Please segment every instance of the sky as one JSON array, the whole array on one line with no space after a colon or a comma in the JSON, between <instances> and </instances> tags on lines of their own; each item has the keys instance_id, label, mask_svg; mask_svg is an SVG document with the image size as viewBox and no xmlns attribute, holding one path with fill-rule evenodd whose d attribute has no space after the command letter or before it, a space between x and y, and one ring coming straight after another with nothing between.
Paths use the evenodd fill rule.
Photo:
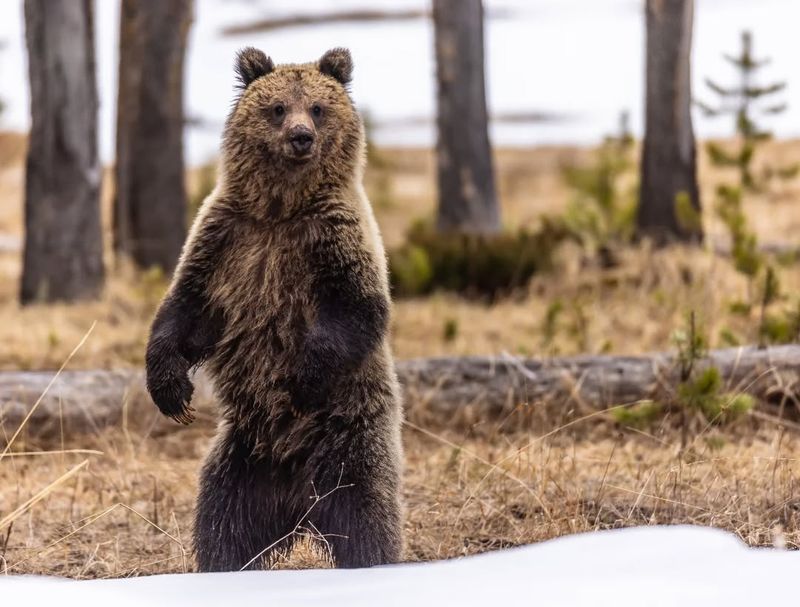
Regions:
<instances>
[{"instance_id":1,"label":"sky","mask_svg":"<svg viewBox=\"0 0 800 607\"><path fill-rule=\"evenodd\" d=\"M486 34L487 96L491 113L546 112L562 115L565 119L547 124L493 125L490 134L495 145L591 144L616 128L620 111L629 110L634 134L643 133L644 64L643 0L484 0L489 11L505 8L508 17L489 20ZM189 163L197 164L213 157L218 147L220 131L234 94L233 58L238 47L259 46L278 63L317 60L329 47L348 46L356 62L352 93L357 104L381 122L435 114L435 96L432 26L428 21L358 25L340 24L222 38L220 28L266 15L285 14L299 10L295 0L197 0L188 51L185 100L187 115L203 119L204 127L188 129L185 146ZM748 27L754 31L756 54L773 58L763 72L763 82L787 79L789 86L781 98L790 104L787 112L766 121L779 137L800 137L800 81L793 81L796 57L800 56L800 0L696 0L693 58L693 84L695 96L714 102L703 82L706 76L731 84L736 74L722 58L722 52L737 52L741 30ZM0 128L22 130L29 126L27 75L22 0L0 0L0 38L6 45L0 56L0 96L6 104ZM116 94L119 5L117 0L95 0L100 118L100 148L103 161L112 161ZM376 134L377 143L401 145L428 145L436 138L431 126L381 128ZM424 7L424 0L303 0L302 11L351 7ZM695 128L700 137L723 136L732 132L731 119L709 119L695 112Z\"/></svg>"}]
</instances>

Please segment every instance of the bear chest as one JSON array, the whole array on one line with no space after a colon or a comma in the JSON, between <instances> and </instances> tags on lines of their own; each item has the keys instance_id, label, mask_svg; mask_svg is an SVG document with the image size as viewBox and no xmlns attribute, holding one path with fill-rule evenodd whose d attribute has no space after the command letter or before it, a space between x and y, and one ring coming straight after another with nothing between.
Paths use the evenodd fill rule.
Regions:
<instances>
[{"instance_id":1,"label":"bear chest","mask_svg":"<svg viewBox=\"0 0 800 607\"><path fill-rule=\"evenodd\" d=\"M211 296L224 310L228 319L237 323L248 323L255 325L293 318L310 305L310 268L307 255L303 247L284 238L268 234L251 232L242 234L223 255L212 281Z\"/></svg>"}]
</instances>

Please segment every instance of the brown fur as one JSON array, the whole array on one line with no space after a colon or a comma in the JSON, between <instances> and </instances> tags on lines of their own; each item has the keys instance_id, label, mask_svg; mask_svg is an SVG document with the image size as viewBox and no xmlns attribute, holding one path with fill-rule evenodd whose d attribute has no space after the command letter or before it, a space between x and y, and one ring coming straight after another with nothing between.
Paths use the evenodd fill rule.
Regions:
<instances>
[{"instance_id":1,"label":"brown fur","mask_svg":"<svg viewBox=\"0 0 800 607\"><path fill-rule=\"evenodd\" d=\"M363 128L346 89L353 68L347 50L330 50L318 63L276 66L262 52L246 48L236 63L243 90L225 125L220 181L196 218L172 284L154 322L147 354L148 388L161 411L185 423L191 421L189 368L205 362L215 381L222 417L217 438L202 472L194 542L200 570L222 570L266 564L280 551L289 549L294 538L279 539L291 531L310 507L309 495L334 491L310 510L306 520L324 535L339 566L366 566L399 560L402 545L400 489L400 400L387 334L390 303L384 251L372 212L361 184L365 150Z\"/></svg>"}]
</instances>

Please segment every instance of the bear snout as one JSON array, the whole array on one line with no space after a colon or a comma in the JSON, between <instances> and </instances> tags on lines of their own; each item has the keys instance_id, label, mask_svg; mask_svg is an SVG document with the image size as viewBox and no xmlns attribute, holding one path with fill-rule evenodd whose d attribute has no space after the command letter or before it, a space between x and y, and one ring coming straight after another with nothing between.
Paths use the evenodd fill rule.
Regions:
<instances>
[{"instance_id":1,"label":"bear snout","mask_svg":"<svg viewBox=\"0 0 800 607\"><path fill-rule=\"evenodd\" d=\"M289 142L294 153L298 156L303 156L308 155L311 150L315 139L314 134L311 130L304 126L299 125L292 128L289 133Z\"/></svg>"}]
</instances>

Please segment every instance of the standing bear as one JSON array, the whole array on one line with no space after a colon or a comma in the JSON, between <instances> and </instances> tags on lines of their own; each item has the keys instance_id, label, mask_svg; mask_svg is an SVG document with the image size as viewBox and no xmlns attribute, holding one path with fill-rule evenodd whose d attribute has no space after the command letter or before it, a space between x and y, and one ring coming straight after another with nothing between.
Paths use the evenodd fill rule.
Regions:
<instances>
[{"instance_id":1,"label":"standing bear","mask_svg":"<svg viewBox=\"0 0 800 607\"><path fill-rule=\"evenodd\" d=\"M189 235L171 285L153 321L146 353L147 387L160 412L184 424L192 421L190 370L204 363L214 383L222 420L201 474L193 534L199 571L222 571L265 567L292 548L299 523L323 540L338 567L364 567L398 561L402 548L400 396L388 339L390 301L384 248L362 181L365 158L365 131L348 92L353 67L349 51L339 48L329 51L316 63L276 65L263 52L249 47L237 55L236 70L242 89L225 124L217 188L203 203Z\"/></svg>"}]
</instances>

